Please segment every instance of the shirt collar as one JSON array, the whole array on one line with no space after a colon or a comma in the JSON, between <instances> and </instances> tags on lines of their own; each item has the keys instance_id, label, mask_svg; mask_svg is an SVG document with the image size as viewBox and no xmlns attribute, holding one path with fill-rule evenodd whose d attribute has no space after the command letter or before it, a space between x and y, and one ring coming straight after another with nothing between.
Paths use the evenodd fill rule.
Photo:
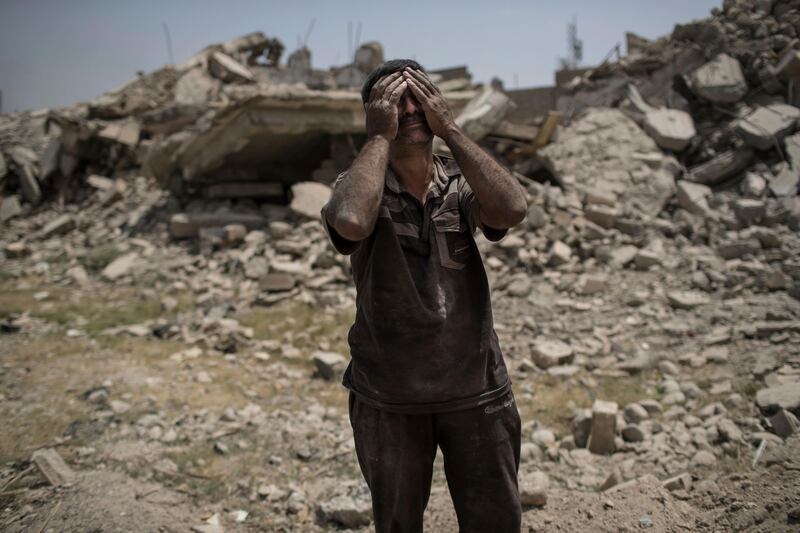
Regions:
<instances>
[{"instance_id":1,"label":"shirt collar","mask_svg":"<svg viewBox=\"0 0 800 533\"><path fill-rule=\"evenodd\" d=\"M433 196L440 196L445 190L449 181L450 174L441 160L436 154L433 158L433 178L429 184L426 192L426 196L433 192ZM387 164L387 169L385 177L386 186L393 192L397 194L405 190L399 182L390 167Z\"/></svg>"}]
</instances>

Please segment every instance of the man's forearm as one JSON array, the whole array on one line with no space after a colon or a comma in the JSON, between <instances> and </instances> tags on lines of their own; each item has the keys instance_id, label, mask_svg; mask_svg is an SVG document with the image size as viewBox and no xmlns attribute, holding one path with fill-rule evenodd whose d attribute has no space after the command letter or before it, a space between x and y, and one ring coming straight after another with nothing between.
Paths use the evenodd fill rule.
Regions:
<instances>
[{"instance_id":1,"label":"man's forearm","mask_svg":"<svg viewBox=\"0 0 800 533\"><path fill-rule=\"evenodd\" d=\"M466 180L472 189L481 208L481 221L490 227L501 229L513 227L523 220L527 211L527 204L524 190L514 177L457 127L453 127L444 140L450 149Z\"/></svg>"},{"instance_id":2,"label":"man's forearm","mask_svg":"<svg viewBox=\"0 0 800 533\"><path fill-rule=\"evenodd\" d=\"M328 221L343 238L355 241L363 240L371 233L377 218L382 198L385 174L388 162L389 142L384 136L376 135L368 139L346 174L333 191L326 214Z\"/></svg>"}]
</instances>

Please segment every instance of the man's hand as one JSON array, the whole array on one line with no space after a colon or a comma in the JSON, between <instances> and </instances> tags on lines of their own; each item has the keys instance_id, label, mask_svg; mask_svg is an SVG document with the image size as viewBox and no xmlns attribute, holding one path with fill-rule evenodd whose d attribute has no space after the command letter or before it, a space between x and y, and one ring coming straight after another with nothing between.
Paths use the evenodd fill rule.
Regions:
<instances>
[{"instance_id":1,"label":"man's hand","mask_svg":"<svg viewBox=\"0 0 800 533\"><path fill-rule=\"evenodd\" d=\"M420 71L407 67L403 72L403 76L412 92L422 107L429 127L434 134L445 140L456 127L455 123L448 105L440 90L433 83L427 75Z\"/></svg>"},{"instance_id":2,"label":"man's hand","mask_svg":"<svg viewBox=\"0 0 800 533\"><path fill-rule=\"evenodd\" d=\"M381 136L392 142L398 135L398 113L397 104L407 88L407 83L399 71L385 77L373 86L366 107L366 125L368 137Z\"/></svg>"}]
</instances>

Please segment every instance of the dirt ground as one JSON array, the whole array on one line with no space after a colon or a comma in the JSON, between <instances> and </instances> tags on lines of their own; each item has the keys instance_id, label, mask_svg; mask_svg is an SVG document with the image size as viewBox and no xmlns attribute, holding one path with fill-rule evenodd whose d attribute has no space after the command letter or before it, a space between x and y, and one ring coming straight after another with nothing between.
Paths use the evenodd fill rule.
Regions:
<instances>
[{"instance_id":1,"label":"dirt ground","mask_svg":"<svg viewBox=\"0 0 800 533\"><path fill-rule=\"evenodd\" d=\"M195 305L191 291L171 291L179 305L167 312L158 304L164 294L142 287L110 287L93 292L44 283L32 275L0 284L0 309L3 316L25 312L21 330L1 336L0 411L5 429L0 437L0 523L4 531L206 531L325 531L339 528L317 517L317 504L339 494L364 494L347 417L346 391L336 382L318 378L306 353L319 348L347 354L345 340L353 310L332 311L295 301L244 309L234 314L239 323L252 328L257 347L227 354L149 335L113 332L113 327L178 316ZM755 447L744 445L729 448L712 467L692 469L693 488L672 493L660 484L677 467L655 459L645 446L607 457L573 454L548 447L544 457L524 457L520 474L544 469L551 479L547 506L524 510L525 531L631 531L648 526L654 531L796 531L800 496L800 445L796 437L785 444L771 444L755 469L750 466ZM559 439L570 433L571 408L588 407L597 396L624 404L646 398L661 398L659 372L600 373L582 368L565 376L523 370L520 336L526 316L547 332L568 322L579 331L626 319L637 340L674 349L680 345L659 330L640 327L641 309L634 315L611 294L590 314L575 304L565 316L547 312L560 291L557 283L543 277L534 284L533 297L521 301L504 295L502 282L495 279L498 332L512 370L527 441L533 428L549 427ZM706 389L725 375L747 399L739 411L748 416L755 387L748 369L754 348L762 355L772 350L789 357L798 350L782 343L744 339L731 345L731 361L722 368L685 369ZM454 531L458 529L439 458L425 526L431 531ZM52 488L30 464L32 452L53 446L78 475L68 486ZM622 272L616 290L626 293L653 282L654 273ZM605 492L598 490L608 473L621 467L628 482ZM687 314L679 318L696 326L700 316ZM792 314L798 307L788 299L781 301ZM756 301L750 301L746 312L757 312ZM762 303L775 309L774 295Z\"/></svg>"}]
</instances>

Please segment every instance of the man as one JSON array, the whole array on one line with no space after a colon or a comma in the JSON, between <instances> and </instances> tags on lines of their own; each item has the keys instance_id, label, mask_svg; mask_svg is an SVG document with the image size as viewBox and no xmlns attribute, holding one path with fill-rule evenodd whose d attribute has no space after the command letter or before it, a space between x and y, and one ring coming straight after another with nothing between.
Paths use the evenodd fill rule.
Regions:
<instances>
[{"instance_id":1,"label":"man","mask_svg":"<svg viewBox=\"0 0 800 533\"><path fill-rule=\"evenodd\" d=\"M525 217L527 206L523 190L516 180L457 127L445 99L418 63L406 59L386 62L370 74L361 90L366 112L367 140L351 167L336 180L331 197L320 213L332 243L340 253L350 254L356 290L356 319L347 336L352 357L342 382L350 391L349 410L359 464L372 494L375 527L378 532L422 532L422 516L428 501L437 446L442 450L446 475L461 532L507 532L520 530L521 514L517 482L520 445L520 420L493 324L489 288L483 264L472 234L478 226L489 240L496 241ZM455 159L432 155L433 135L443 138Z\"/></svg>"}]
</instances>

